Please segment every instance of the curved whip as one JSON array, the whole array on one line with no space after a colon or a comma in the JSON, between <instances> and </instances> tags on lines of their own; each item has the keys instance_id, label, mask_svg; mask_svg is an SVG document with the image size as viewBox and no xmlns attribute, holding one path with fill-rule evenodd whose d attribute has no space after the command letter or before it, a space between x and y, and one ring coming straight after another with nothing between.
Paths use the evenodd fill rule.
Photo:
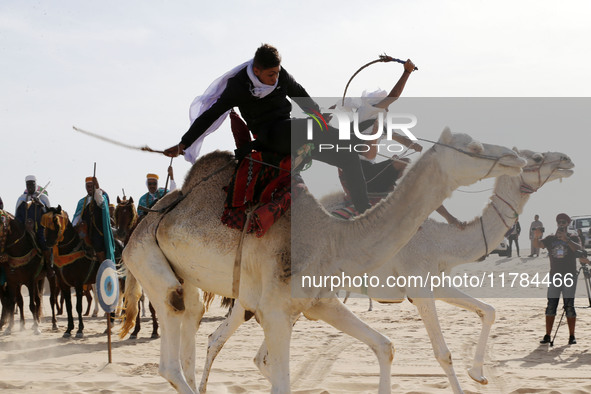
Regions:
<instances>
[{"instance_id":1,"label":"curved whip","mask_svg":"<svg viewBox=\"0 0 591 394\"><path fill-rule=\"evenodd\" d=\"M379 58L368 63L359 68L352 76L347 83L343 94L342 105L344 105L344 102L347 90L351 82L357 74L367 67L375 63L382 62L395 62L403 64L406 62L404 61L384 54L379 56ZM415 67L414 70L418 70L418 67Z\"/></svg>"}]
</instances>

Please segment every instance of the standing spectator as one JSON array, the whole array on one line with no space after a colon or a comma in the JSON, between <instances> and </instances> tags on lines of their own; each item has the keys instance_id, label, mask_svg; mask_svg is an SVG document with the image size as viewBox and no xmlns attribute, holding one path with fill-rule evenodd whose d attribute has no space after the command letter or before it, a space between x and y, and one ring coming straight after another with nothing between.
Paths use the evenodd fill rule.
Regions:
<instances>
[{"instance_id":1,"label":"standing spectator","mask_svg":"<svg viewBox=\"0 0 591 394\"><path fill-rule=\"evenodd\" d=\"M539 215L535 214L534 221L531 223L529 233L529 237L531 241L531 251L529 256L527 257L538 257L539 255L539 248L535 247L534 244L534 230L537 229L541 229L541 237L543 236L544 230L543 224L539 219Z\"/></svg>"},{"instance_id":2,"label":"standing spectator","mask_svg":"<svg viewBox=\"0 0 591 394\"><path fill-rule=\"evenodd\" d=\"M574 300L576 288L576 276L577 272L576 259L576 253L581 247L578 236L567 232L567 227L571 221L569 215L562 213L556 216L557 228L556 235L550 235L541 240L542 232L538 227L534 231L534 236L533 243L535 247L548 249L548 253L550 260L550 282L547 294L548 301L546 311L546 333L541 342L543 344L551 342L550 335L555 318L561 292L563 299L563 305L565 312L569 329L569 344L576 344L575 333L576 313L574 305Z\"/></svg>"},{"instance_id":3,"label":"standing spectator","mask_svg":"<svg viewBox=\"0 0 591 394\"><path fill-rule=\"evenodd\" d=\"M508 252L507 256L510 257L512 256L512 245L514 241L515 243L517 254L517 256L520 257L519 244L518 239L521 231L521 227L519 221L516 221L515 223L507 233L508 243Z\"/></svg>"},{"instance_id":4,"label":"standing spectator","mask_svg":"<svg viewBox=\"0 0 591 394\"><path fill-rule=\"evenodd\" d=\"M3 210L4 208L3 202L0 196L0 209Z\"/></svg>"}]
</instances>

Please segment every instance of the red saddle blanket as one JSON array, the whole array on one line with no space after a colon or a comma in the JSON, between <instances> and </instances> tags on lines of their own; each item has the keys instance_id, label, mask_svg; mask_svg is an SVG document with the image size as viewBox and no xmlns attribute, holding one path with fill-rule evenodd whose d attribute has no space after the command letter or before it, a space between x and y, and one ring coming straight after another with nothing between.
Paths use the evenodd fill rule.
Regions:
<instances>
[{"instance_id":1,"label":"red saddle blanket","mask_svg":"<svg viewBox=\"0 0 591 394\"><path fill-rule=\"evenodd\" d=\"M290 208L291 198L290 184L291 180L291 157L269 152L252 152L239 163L231 182L225 189L228 193L223 214L221 219L223 223L232 228L244 229L248 215L249 209L254 209L247 229L248 233L255 233L257 237L262 237L275 222Z\"/></svg>"}]
</instances>

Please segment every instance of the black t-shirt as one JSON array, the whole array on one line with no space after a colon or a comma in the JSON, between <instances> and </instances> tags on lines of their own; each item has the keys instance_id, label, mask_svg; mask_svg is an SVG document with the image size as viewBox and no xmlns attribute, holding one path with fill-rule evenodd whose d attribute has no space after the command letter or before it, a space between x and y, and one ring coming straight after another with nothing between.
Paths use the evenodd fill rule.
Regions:
<instances>
[{"instance_id":1,"label":"black t-shirt","mask_svg":"<svg viewBox=\"0 0 591 394\"><path fill-rule=\"evenodd\" d=\"M245 67L229 80L225 89L218 100L195 120L187 132L183 135L181 142L188 147L206 131L214 121L227 111L234 107L238 107L250 130L255 134L264 126L277 121L289 119L292 107L287 97L310 97L303 87L297 83L293 77L282 67L279 73L277 87L267 96L260 98L252 95L251 91L254 87L248 75ZM311 100L305 103L317 110L318 106Z\"/></svg>"},{"instance_id":2,"label":"black t-shirt","mask_svg":"<svg viewBox=\"0 0 591 394\"><path fill-rule=\"evenodd\" d=\"M567 243L559 239L554 235L549 235L541 241L544 245L547 248L550 260L550 275L559 274L563 275L569 273L574 275L577 271L576 262L576 256L574 251L569 247ZM569 238L574 242L578 243L579 239L576 235L568 234Z\"/></svg>"}]
</instances>

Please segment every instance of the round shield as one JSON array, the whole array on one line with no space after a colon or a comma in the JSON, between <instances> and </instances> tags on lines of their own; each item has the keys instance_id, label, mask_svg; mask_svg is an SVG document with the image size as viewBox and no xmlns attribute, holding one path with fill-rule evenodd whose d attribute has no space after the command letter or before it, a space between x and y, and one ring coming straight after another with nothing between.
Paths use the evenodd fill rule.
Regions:
<instances>
[{"instance_id":1,"label":"round shield","mask_svg":"<svg viewBox=\"0 0 591 394\"><path fill-rule=\"evenodd\" d=\"M111 260L107 259L100 266L97 274L96 283L99 303L103 309L105 311L109 313L115 311L118 302L119 294L119 284L118 277L115 265Z\"/></svg>"}]
</instances>

